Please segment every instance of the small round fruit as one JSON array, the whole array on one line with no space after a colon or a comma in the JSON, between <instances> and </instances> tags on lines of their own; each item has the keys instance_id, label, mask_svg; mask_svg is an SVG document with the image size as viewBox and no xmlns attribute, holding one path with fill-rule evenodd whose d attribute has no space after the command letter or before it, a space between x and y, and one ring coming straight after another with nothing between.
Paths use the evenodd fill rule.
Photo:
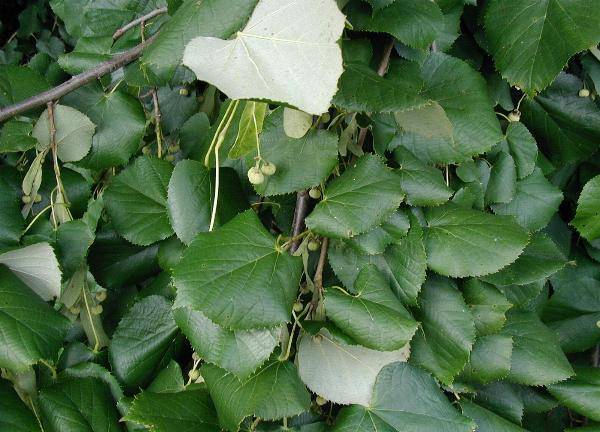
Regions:
<instances>
[{"instance_id":1,"label":"small round fruit","mask_svg":"<svg viewBox=\"0 0 600 432\"><path fill-rule=\"evenodd\" d=\"M192 358L195 362L199 362L200 361L200 357L198 353L197 352L193 352L192 357Z\"/></svg>"},{"instance_id":2,"label":"small round fruit","mask_svg":"<svg viewBox=\"0 0 600 432\"><path fill-rule=\"evenodd\" d=\"M169 154L165 156L165 160L171 162L173 162L175 160L175 156L171 154Z\"/></svg>"},{"instance_id":3,"label":"small round fruit","mask_svg":"<svg viewBox=\"0 0 600 432\"><path fill-rule=\"evenodd\" d=\"M179 90L179 94L182 96L188 96L189 94L189 90L186 88L184 87Z\"/></svg>"},{"instance_id":4,"label":"small round fruit","mask_svg":"<svg viewBox=\"0 0 600 432\"><path fill-rule=\"evenodd\" d=\"M580 98L588 98L590 95L590 91L588 89L584 88L580 90L578 94Z\"/></svg>"},{"instance_id":5,"label":"small round fruit","mask_svg":"<svg viewBox=\"0 0 600 432\"><path fill-rule=\"evenodd\" d=\"M74 306L70 308L69 307L69 312L74 315L79 315L80 311L80 308L78 306Z\"/></svg>"},{"instance_id":6,"label":"small round fruit","mask_svg":"<svg viewBox=\"0 0 600 432\"><path fill-rule=\"evenodd\" d=\"M312 252L319 250L320 246L320 244L318 241L314 240L310 240L307 246L309 251L314 251Z\"/></svg>"},{"instance_id":7,"label":"small round fruit","mask_svg":"<svg viewBox=\"0 0 600 432\"><path fill-rule=\"evenodd\" d=\"M298 301L294 303L293 308L294 312L301 312L304 308L303 304L300 302Z\"/></svg>"},{"instance_id":8,"label":"small round fruit","mask_svg":"<svg viewBox=\"0 0 600 432\"><path fill-rule=\"evenodd\" d=\"M144 146L142 149L142 153L145 155L146 155L150 154L151 150L152 149L148 146Z\"/></svg>"},{"instance_id":9,"label":"small round fruit","mask_svg":"<svg viewBox=\"0 0 600 432\"><path fill-rule=\"evenodd\" d=\"M508 114L508 119L512 122L519 122L521 117L521 113L517 110L514 110Z\"/></svg>"},{"instance_id":10,"label":"small round fruit","mask_svg":"<svg viewBox=\"0 0 600 432\"><path fill-rule=\"evenodd\" d=\"M260 169L256 167L253 167L248 170L247 176L248 174L248 180L249 180L251 184L256 185L262 184L264 181L264 176Z\"/></svg>"},{"instance_id":11,"label":"small round fruit","mask_svg":"<svg viewBox=\"0 0 600 432\"><path fill-rule=\"evenodd\" d=\"M36 194L36 196L34 202L37 203L41 202L42 200L42 196L40 194Z\"/></svg>"},{"instance_id":12,"label":"small round fruit","mask_svg":"<svg viewBox=\"0 0 600 432\"><path fill-rule=\"evenodd\" d=\"M331 119L331 115L328 113L324 113L321 117L321 121L324 123L326 123L330 121Z\"/></svg>"},{"instance_id":13,"label":"small round fruit","mask_svg":"<svg viewBox=\"0 0 600 432\"><path fill-rule=\"evenodd\" d=\"M275 174L276 170L276 166L273 164L268 162L264 162L261 167L261 171L264 175L269 176L271 176Z\"/></svg>"},{"instance_id":14,"label":"small round fruit","mask_svg":"<svg viewBox=\"0 0 600 432\"><path fill-rule=\"evenodd\" d=\"M97 292L95 296L98 301L101 302L105 301L107 297L107 292L105 290Z\"/></svg>"},{"instance_id":15,"label":"small round fruit","mask_svg":"<svg viewBox=\"0 0 600 432\"><path fill-rule=\"evenodd\" d=\"M24 204L28 204L31 203L32 199L31 201L31 196L27 195L23 195L22 197L22 201Z\"/></svg>"},{"instance_id":16,"label":"small round fruit","mask_svg":"<svg viewBox=\"0 0 600 432\"><path fill-rule=\"evenodd\" d=\"M321 396L317 396L316 401L316 402L318 406L322 406L326 404L328 402L325 398Z\"/></svg>"},{"instance_id":17,"label":"small round fruit","mask_svg":"<svg viewBox=\"0 0 600 432\"><path fill-rule=\"evenodd\" d=\"M180 146L176 144L169 145L168 152L172 154L176 153L180 151Z\"/></svg>"},{"instance_id":18,"label":"small round fruit","mask_svg":"<svg viewBox=\"0 0 600 432\"><path fill-rule=\"evenodd\" d=\"M311 188L309 191L309 195L311 198L316 200L321 198L322 194L319 188Z\"/></svg>"},{"instance_id":19,"label":"small round fruit","mask_svg":"<svg viewBox=\"0 0 600 432\"><path fill-rule=\"evenodd\" d=\"M91 309L92 314L96 315L100 315L103 311L103 309L102 305L99 304L94 306Z\"/></svg>"},{"instance_id":20,"label":"small round fruit","mask_svg":"<svg viewBox=\"0 0 600 432\"><path fill-rule=\"evenodd\" d=\"M200 372L198 370L194 369L191 369L188 374L189 378L193 381L197 380L200 376Z\"/></svg>"}]
</instances>

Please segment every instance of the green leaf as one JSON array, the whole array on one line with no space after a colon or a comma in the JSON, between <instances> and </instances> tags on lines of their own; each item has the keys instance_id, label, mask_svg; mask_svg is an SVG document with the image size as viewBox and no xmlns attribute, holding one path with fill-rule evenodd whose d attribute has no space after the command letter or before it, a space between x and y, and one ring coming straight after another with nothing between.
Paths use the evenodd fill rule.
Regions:
<instances>
[{"instance_id":1,"label":"green leaf","mask_svg":"<svg viewBox=\"0 0 600 432\"><path fill-rule=\"evenodd\" d=\"M442 53L431 53L424 61L421 72L426 85L421 94L423 98L437 102L443 109L453 128L452 137L438 136L430 137L408 132L399 133L389 145L391 150L399 145L405 147L421 160L430 163L458 163L466 160L474 155L486 152L502 139L499 123L492 109L485 80L465 62ZM430 121L427 116L423 121Z\"/></svg>"},{"instance_id":2,"label":"green leaf","mask_svg":"<svg viewBox=\"0 0 600 432\"><path fill-rule=\"evenodd\" d=\"M48 84L42 76L32 69L22 66L0 65L0 108L19 102L29 97L42 92L48 89Z\"/></svg>"},{"instance_id":3,"label":"green leaf","mask_svg":"<svg viewBox=\"0 0 600 432\"><path fill-rule=\"evenodd\" d=\"M146 119L140 101L127 93L118 90L106 94L100 84L91 84L71 92L62 98L63 103L76 109L87 115L96 126L96 132L93 137L92 147L89 153L80 163L83 167L99 170L114 166L124 165L138 150L146 128Z\"/></svg>"},{"instance_id":4,"label":"green leaf","mask_svg":"<svg viewBox=\"0 0 600 432\"><path fill-rule=\"evenodd\" d=\"M442 204L448 201L453 192L446 184L443 178L441 171L426 164L417 159L412 153L403 147L399 147L394 152L394 157L400 166L398 170L402 190L407 194L406 200L408 204L415 206L433 206Z\"/></svg>"},{"instance_id":5,"label":"green leaf","mask_svg":"<svg viewBox=\"0 0 600 432\"><path fill-rule=\"evenodd\" d=\"M0 336L0 367L11 369L17 371L25 369L41 360L53 362L56 358L60 347L70 325L67 319L55 311L4 266L0 264L0 290L2 294L2 302L0 302L0 326L3 330Z\"/></svg>"},{"instance_id":6,"label":"green leaf","mask_svg":"<svg viewBox=\"0 0 600 432\"><path fill-rule=\"evenodd\" d=\"M385 431L396 432L428 432L433 431L456 432L472 432L475 428L475 423L460 414L446 398L432 377L420 369L411 365L403 363L394 363L385 367L378 375L371 402L368 407L354 406L343 408L336 421L333 431L338 432L352 431L363 432Z\"/></svg>"},{"instance_id":7,"label":"green leaf","mask_svg":"<svg viewBox=\"0 0 600 432\"><path fill-rule=\"evenodd\" d=\"M2 380L0 382L0 430L16 432L39 432L40 429L33 413L21 400L11 386L8 381Z\"/></svg>"},{"instance_id":8,"label":"green leaf","mask_svg":"<svg viewBox=\"0 0 600 432\"><path fill-rule=\"evenodd\" d=\"M533 99L527 98L522 103L522 120L545 148L547 156L554 162L560 165L572 162L585 160L593 153L598 150L598 141L600 137L600 108L589 98L582 98L578 96L579 90L583 87L583 83L575 76L561 73L548 89Z\"/></svg>"},{"instance_id":9,"label":"green leaf","mask_svg":"<svg viewBox=\"0 0 600 432\"><path fill-rule=\"evenodd\" d=\"M219 0L205 0L201 2L190 0L185 0L172 17L162 28L157 38L150 46L145 49L141 62L142 71L147 71L159 77L161 81L168 81L172 79L177 68L181 63L185 47L194 37L205 36L226 39L241 28L248 19L258 0L232 0L225 3Z\"/></svg>"},{"instance_id":10,"label":"green leaf","mask_svg":"<svg viewBox=\"0 0 600 432\"><path fill-rule=\"evenodd\" d=\"M0 132L0 153L24 152L36 146L37 141L32 136L33 126L30 122L19 120L11 120L5 123Z\"/></svg>"},{"instance_id":11,"label":"green leaf","mask_svg":"<svg viewBox=\"0 0 600 432\"><path fill-rule=\"evenodd\" d=\"M424 231L424 238L429 268L443 275L455 277L480 276L495 272L515 261L522 252L528 241L528 235L511 217L490 215L486 213L461 208L453 204L448 204L444 206L426 210L427 225Z\"/></svg>"},{"instance_id":12,"label":"green leaf","mask_svg":"<svg viewBox=\"0 0 600 432\"><path fill-rule=\"evenodd\" d=\"M485 203L508 203L514 198L516 191L516 186L517 174L516 167L513 157L506 153L501 152L497 155L491 170L490 175L485 194Z\"/></svg>"},{"instance_id":13,"label":"green leaf","mask_svg":"<svg viewBox=\"0 0 600 432\"><path fill-rule=\"evenodd\" d=\"M535 139L524 124L519 122L511 122L508 126L506 132L506 141L508 145L516 166L518 178L522 179L532 174L535 168L538 155L538 150L537 143Z\"/></svg>"},{"instance_id":14,"label":"green leaf","mask_svg":"<svg viewBox=\"0 0 600 432\"><path fill-rule=\"evenodd\" d=\"M578 413L594 421L600 421L600 369L589 367L576 368L576 376L568 381L547 386L550 393L564 405Z\"/></svg>"},{"instance_id":15,"label":"green leaf","mask_svg":"<svg viewBox=\"0 0 600 432\"><path fill-rule=\"evenodd\" d=\"M285 107L283 113L283 122L285 134L289 137L299 139L305 136L312 126L313 124L313 116L304 112L290 108Z\"/></svg>"},{"instance_id":16,"label":"green leaf","mask_svg":"<svg viewBox=\"0 0 600 432\"><path fill-rule=\"evenodd\" d=\"M344 241L353 247L358 252L364 254L373 255L382 254L390 245L403 238L407 235L410 225L409 219L405 212L401 211L393 212L389 219L380 226L376 227L369 231Z\"/></svg>"},{"instance_id":17,"label":"green leaf","mask_svg":"<svg viewBox=\"0 0 600 432\"><path fill-rule=\"evenodd\" d=\"M411 362L431 372L442 382L446 384L451 384L458 373L462 370L469 359L470 352L475 341L475 327L473 317L455 283L448 279L433 276L428 279L424 285L419 299L420 307L416 317L421 323L421 331L417 332L412 344Z\"/></svg>"},{"instance_id":18,"label":"green leaf","mask_svg":"<svg viewBox=\"0 0 600 432\"><path fill-rule=\"evenodd\" d=\"M83 430L87 431L102 432L123 431L119 421L120 417L113 400L109 389L102 381L92 378L78 378L76 379L68 379L53 386L42 390L39 395L39 404L42 412L47 421L50 432L78 432Z\"/></svg>"},{"instance_id":19,"label":"green leaf","mask_svg":"<svg viewBox=\"0 0 600 432\"><path fill-rule=\"evenodd\" d=\"M334 133L323 130L317 130L311 131L302 138L298 139L288 137L284 130L283 109L278 109L267 117L260 139L260 156L277 167L274 175L266 177L264 183L255 186L255 190L260 194L268 196L285 194L316 186L325 181L338 162L338 138ZM257 156L255 147L253 155Z\"/></svg>"},{"instance_id":20,"label":"green leaf","mask_svg":"<svg viewBox=\"0 0 600 432\"><path fill-rule=\"evenodd\" d=\"M333 100L333 104L348 111L367 112L392 112L409 110L424 106L428 101L419 94L423 86L423 81L416 65L397 62L392 62L386 76L382 77L368 65L357 62L347 62L339 83L339 89Z\"/></svg>"},{"instance_id":21,"label":"green leaf","mask_svg":"<svg viewBox=\"0 0 600 432\"><path fill-rule=\"evenodd\" d=\"M236 159L241 157L255 149L260 145L259 135L262 133L264 119L268 109L268 105L264 103L248 101L246 103L240 119L238 133L235 141L229 152L229 158Z\"/></svg>"},{"instance_id":22,"label":"green leaf","mask_svg":"<svg viewBox=\"0 0 600 432\"><path fill-rule=\"evenodd\" d=\"M245 379L266 361L279 343L280 328L270 329L230 330L220 327L204 316L201 312L186 308L179 308L174 310L174 317L177 324L189 341L194 349L204 361L214 364L234 374L241 379Z\"/></svg>"},{"instance_id":23,"label":"green leaf","mask_svg":"<svg viewBox=\"0 0 600 432\"><path fill-rule=\"evenodd\" d=\"M517 187L515 196L512 201L506 204L496 204L491 206L494 212L499 215L509 215L514 216L519 223L525 228L530 231L539 231L547 225L557 210L563 199L563 194L559 189L548 181L538 167L531 175L517 182Z\"/></svg>"},{"instance_id":24,"label":"green leaf","mask_svg":"<svg viewBox=\"0 0 600 432\"><path fill-rule=\"evenodd\" d=\"M0 219L2 222L0 225L0 248L11 246L17 246L24 228L24 220L21 211L21 185L16 170L3 166L0 175Z\"/></svg>"},{"instance_id":25,"label":"green leaf","mask_svg":"<svg viewBox=\"0 0 600 432\"><path fill-rule=\"evenodd\" d=\"M72 162L80 160L88 154L92 146L92 138L96 127L88 117L75 109L62 105L55 105L53 111L54 115L55 133L55 141L58 158L64 162ZM38 141L38 150L42 150L51 146L51 130L48 110L45 110L38 119L32 134Z\"/></svg>"},{"instance_id":26,"label":"green leaf","mask_svg":"<svg viewBox=\"0 0 600 432\"><path fill-rule=\"evenodd\" d=\"M373 13L364 3L358 2L352 3L347 11L349 20L355 30L378 32L387 32L408 46L421 49L427 49L438 36L443 26L443 14L435 2L424 2L420 0L397 0L385 8L374 7Z\"/></svg>"},{"instance_id":27,"label":"green leaf","mask_svg":"<svg viewBox=\"0 0 600 432\"><path fill-rule=\"evenodd\" d=\"M382 255L361 255L343 242L332 242L329 252L329 262L337 276L348 287L353 286L361 269L368 264L374 264L383 274L395 293L405 304L416 305L417 297L426 276L426 256L422 236L422 229L414 224L406 238L397 241L386 249Z\"/></svg>"},{"instance_id":28,"label":"green leaf","mask_svg":"<svg viewBox=\"0 0 600 432\"><path fill-rule=\"evenodd\" d=\"M526 432L525 430L491 411L477 405L463 398L460 403L461 408L464 415L472 419L477 425L476 432Z\"/></svg>"},{"instance_id":29,"label":"green leaf","mask_svg":"<svg viewBox=\"0 0 600 432\"><path fill-rule=\"evenodd\" d=\"M207 364L202 367L200 371L206 382L217 411L221 426L231 431L237 431L242 420L246 417L252 415L267 420L274 420L297 415L309 409L310 405L310 395L300 380L296 368L291 362L274 360L264 366L253 376L246 381L242 382L232 374L212 365Z\"/></svg>"},{"instance_id":30,"label":"green leaf","mask_svg":"<svg viewBox=\"0 0 600 432\"><path fill-rule=\"evenodd\" d=\"M511 360L513 345L512 337L506 335L496 334L480 337L474 343L469 362L465 367L461 376L470 380L475 380L484 384L506 378L510 372Z\"/></svg>"},{"instance_id":31,"label":"green leaf","mask_svg":"<svg viewBox=\"0 0 600 432\"><path fill-rule=\"evenodd\" d=\"M62 274L53 249L48 243L38 243L32 245L6 252L0 255L0 263L6 266L34 292L44 300L47 301L55 298L59 296L61 291L61 282Z\"/></svg>"},{"instance_id":32,"label":"green leaf","mask_svg":"<svg viewBox=\"0 0 600 432\"><path fill-rule=\"evenodd\" d=\"M478 335L488 335L496 333L503 327L506 320L505 314L512 306L503 294L496 289L495 287L477 279L468 279L463 286L463 294L473 316Z\"/></svg>"},{"instance_id":33,"label":"green leaf","mask_svg":"<svg viewBox=\"0 0 600 432\"><path fill-rule=\"evenodd\" d=\"M161 371L157 375L150 385L145 390L156 393L176 393L185 390L185 384L184 382L181 368L177 362L172 359L167 366Z\"/></svg>"},{"instance_id":34,"label":"green leaf","mask_svg":"<svg viewBox=\"0 0 600 432\"><path fill-rule=\"evenodd\" d=\"M369 349L359 345L349 345L335 337L326 329L321 329L316 335L304 334L299 342L296 361L298 365L298 371L302 380L311 391L334 403L341 404L359 404L367 407L371 400L373 389L378 373L386 365L394 362L405 361L410 353L408 345L400 350L384 352Z\"/></svg>"},{"instance_id":35,"label":"green leaf","mask_svg":"<svg viewBox=\"0 0 600 432\"><path fill-rule=\"evenodd\" d=\"M124 238L134 244L145 246L166 238L173 234L173 229L170 224L167 208L167 186L172 173L173 167L169 162L146 156L137 158L132 165L123 170L120 174L113 178L105 193L106 207L116 230Z\"/></svg>"},{"instance_id":36,"label":"green leaf","mask_svg":"<svg viewBox=\"0 0 600 432\"><path fill-rule=\"evenodd\" d=\"M485 27L488 44L495 60L496 67L511 84L516 85L530 93L534 93L543 89L549 85L573 55L600 42L600 17L597 12L596 4L591 0L578 0L573 2L562 0L540 0L532 2L524 2L517 0L491 0L487 6L485 17Z\"/></svg>"},{"instance_id":37,"label":"green leaf","mask_svg":"<svg viewBox=\"0 0 600 432\"><path fill-rule=\"evenodd\" d=\"M404 131L418 135L427 138L441 137L447 139L452 139L453 135L453 126L441 105L434 101L430 101L427 105L406 111L394 113L394 117L398 126Z\"/></svg>"},{"instance_id":38,"label":"green leaf","mask_svg":"<svg viewBox=\"0 0 600 432\"><path fill-rule=\"evenodd\" d=\"M302 4L287 0L286 3L259 2L245 28L237 33L233 40L220 40L215 38L199 37L192 40L185 48L183 63L195 72L198 78L216 86L232 99L265 99L286 103L308 113L317 115L326 112L337 89L337 82L343 70L341 51L337 42L343 31L345 19L334 0L305 0Z\"/></svg>"},{"instance_id":39,"label":"green leaf","mask_svg":"<svg viewBox=\"0 0 600 432\"><path fill-rule=\"evenodd\" d=\"M184 253L182 260L174 270L173 277L177 292L175 308L188 306L201 312L215 323L225 328L246 330L261 327L274 327L287 322L290 318L291 309L295 299L302 268L301 258L290 256L277 248L275 239L263 226L254 211L248 211L239 215L213 233L200 233ZM197 270L202 265L202 272Z\"/></svg>"},{"instance_id":40,"label":"green leaf","mask_svg":"<svg viewBox=\"0 0 600 432\"><path fill-rule=\"evenodd\" d=\"M339 177L329 183L323 194L323 198L317 205L311 214L306 219L306 224L308 228L322 235L335 238L349 238L367 231L386 220L402 201L403 195L400 189L399 176L386 167L381 159L377 156L365 155Z\"/></svg>"},{"instance_id":41,"label":"green leaf","mask_svg":"<svg viewBox=\"0 0 600 432\"><path fill-rule=\"evenodd\" d=\"M189 245L198 233L208 231L211 217L211 180L210 173L202 163L188 160L183 160L176 165L171 176L168 187L167 202L169 219L174 230L180 240Z\"/></svg>"},{"instance_id":42,"label":"green leaf","mask_svg":"<svg viewBox=\"0 0 600 432\"><path fill-rule=\"evenodd\" d=\"M339 328L359 343L368 348L383 351L391 351L399 349L406 345L412 338L417 328L417 324L409 313L396 298L384 276L374 265L367 265L359 274L355 284L356 296L350 295L334 288L328 289L325 298L325 308L328 318Z\"/></svg>"},{"instance_id":43,"label":"green leaf","mask_svg":"<svg viewBox=\"0 0 600 432\"><path fill-rule=\"evenodd\" d=\"M531 312L509 312L506 325L502 333L513 337L513 349L510 374L508 380L527 385L548 385L567 379L575 373L561 349L556 334L547 327Z\"/></svg>"},{"instance_id":44,"label":"green leaf","mask_svg":"<svg viewBox=\"0 0 600 432\"><path fill-rule=\"evenodd\" d=\"M538 233L533 235L532 239L525 249L522 255L513 263L496 273L481 278L485 281L498 286L519 285L526 285L537 281L546 279L563 268L567 261L554 242L545 234Z\"/></svg>"},{"instance_id":45,"label":"green leaf","mask_svg":"<svg viewBox=\"0 0 600 432\"><path fill-rule=\"evenodd\" d=\"M158 370L160 363L176 337L178 330L171 311L171 303L161 296L149 296L135 303L120 322L114 333L109 350L110 361L116 377L130 389L135 389L146 385Z\"/></svg>"},{"instance_id":46,"label":"green leaf","mask_svg":"<svg viewBox=\"0 0 600 432\"><path fill-rule=\"evenodd\" d=\"M583 237L590 241L600 238L600 176L596 176L584 185L578 200L576 216L571 223L580 233Z\"/></svg>"},{"instance_id":47,"label":"green leaf","mask_svg":"<svg viewBox=\"0 0 600 432\"><path fill-rule=\"evenodd\" d=\"M155 393L147 391L138 394L124 420L133 422L161 432L192 432L200 429L207 432L220 432L220 428L213 404L206 389L192 386L186 391L171 393Z\"/></svg>"}]
</instances>

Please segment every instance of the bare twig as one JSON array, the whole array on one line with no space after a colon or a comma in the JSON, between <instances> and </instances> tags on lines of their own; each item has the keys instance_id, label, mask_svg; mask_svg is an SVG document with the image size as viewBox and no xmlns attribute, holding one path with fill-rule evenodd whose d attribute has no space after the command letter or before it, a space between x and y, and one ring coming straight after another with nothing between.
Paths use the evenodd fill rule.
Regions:
<instances>
[{"instance_id":1,"label":"bare twig","mask_svg":"<svg viewBox=\"0 0 600 432\"><path fill-rule=\"evenodd\" d=\"M71 79L47 91L34 96L21 102L11 105L0 110L0 123L8 119L37 107L45 105L49 102L57 100L63 96L132 62L139 58L145 48L155 40L156 34L142 43L131 49L120 54L88 71L72 77Z\"/></svg>"},{"instance_id":2,"label":"bare twig","mask_svg":"<svg viewBox=\"0 0 600 432\"><path fill-rule=\"evenodd\" d=\"M313 310L316 310L319 300L322 296L323 288L323 273L326 260L329 243L329 239L325 236L322 241L319 259L315 273L314 280L314 289L311 304L312 302Z\"/></svg>"},{"instance_id":3,"label":"bare twig","mask_svg":"<svg viewBox=\"0 0 600 432\"><path fill-rule=\"evenodd\" d=\"M123 36L125 33L136 26L141 24L143 26L145 22L157 16L167 13L167 7L162 7L149 12L149 13L134 20L125 25L116 31L112 36L113 40L116 40Z\"/></svg>"},{"instance_id":4,"label":"bare twig","mask_svg":"<svg viewBox=\"0 0 600 432\"><path fill-rule=\"evenodd\" d=\"M305 229L305 225L304 220L307 214L309 201L309 197L308 192L304 190L297 193L297 198L295 210L293 219L292 228L292 238L295 238L291 246L290 251L292 253L296 252L300 244L300 240L299 235Z\"/></svg>"},{"instance_id":5,"label":"bare twig","mask_svg":"<svg viewBox=\"0 0 600 432\"><path fill-rule=\"evenodd\" d=\"M162 130L161 125L162 115L160 109L159 102L156 89L154 87L151 91L152 100L154 109L155 126L157 145L157 154L159 159L162 158Z\"/></svg>"}]
</instances>

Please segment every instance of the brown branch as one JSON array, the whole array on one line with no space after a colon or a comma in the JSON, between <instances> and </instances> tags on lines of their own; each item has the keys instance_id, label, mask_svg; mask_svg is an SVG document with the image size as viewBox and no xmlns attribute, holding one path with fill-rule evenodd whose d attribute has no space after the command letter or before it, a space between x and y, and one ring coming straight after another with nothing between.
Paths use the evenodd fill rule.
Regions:
<instances>
[{"instance_id":1,"label":"brown branch","mask_svg":"<svg viewBox=\"0 0 600 432\"><path fill-rule=\"evenodd\" d=\"M322 241L319 259L313 280L314 284L314 289L312 298L311 302L314 310L316 310L319 301L322 296L323 288L323 273L328 251L329 242L329 238L325 237L322 240Z\"/></svg>"},{"instance_id":2,"label":"brown branch","mask_svg":"<svg viewBox=\"0 0 600 432\"><path fill-rule=\"evenodd\" d=\"M145 23L145 22L157 16L167 13L167 8L166 6L154 10L145 15L138 18L128 23L122 27L115 31L112 37L114 41L121 37L128 31L141 23L142 27Z\"/></svg>"},{"instance_id":3,"label":"brown branch","mask_svg":"<svg viewBox=\"0 0 600 432\"><path fill-rule=\"evenodd\" d=\"M138 59L141 55L144 49L155 40L156 34L149 39L133 48L118 55L100 64L94 68L73 77L67 81L47 91L29 98L23 101L6 107L0 110L0 123L5 121L15 116L54 101L69 93L126 65Z\"/></svg>"},{"instance_id":4,"label":"brown branch","mask_svg":"<svg viewBox=\"0 0 600 432\"><path fill-rule=\"evenodd\" d=\"M292 238L297 238L301 232L305 229L305 224L304 220L308 212L309 198L308 192L304 190L297 193L297 199L294 214L292 226ZM296 252L300 244L300 239L298 239L293 241L290 249L291 253Z\"/></svg>"},{"instance_id":5,"label":"brown branch","mask_svg":"<svg viewBox=\"0 0 600 432\"><path fill-rule=\"evenodd\" d=\"M155 126L157 145L157 154L159 159L162 158L162 130L161 125L162 115L160 109L158 97L157 93L156 88L153 88L150 93L151 93L154 110Z\"/></svg>"}]
</instances>

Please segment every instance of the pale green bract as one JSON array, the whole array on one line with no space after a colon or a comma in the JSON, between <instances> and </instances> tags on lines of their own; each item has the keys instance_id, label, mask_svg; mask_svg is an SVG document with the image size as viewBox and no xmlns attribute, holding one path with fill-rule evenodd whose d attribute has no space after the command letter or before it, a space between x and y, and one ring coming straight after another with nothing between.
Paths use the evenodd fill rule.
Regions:
<instances>
[{"instance_id":1,"label":"pale green bract","mask_svg":"<svg viewBox=\"0 0 600 432\"><path fill-rule=\"evenodd\" d=\"M227 41L215 38L201 37L192 40L185 48L183 63L194 71L199 79L215 85L232 99L264 99L287 103L311 114L321 114L327 110L337 89L337 82L343 70L341 51L337 43L342 34L345 19L334 0L260 0L246 27L238 32L235 39Z\"/></svg>"}]
</instances>

